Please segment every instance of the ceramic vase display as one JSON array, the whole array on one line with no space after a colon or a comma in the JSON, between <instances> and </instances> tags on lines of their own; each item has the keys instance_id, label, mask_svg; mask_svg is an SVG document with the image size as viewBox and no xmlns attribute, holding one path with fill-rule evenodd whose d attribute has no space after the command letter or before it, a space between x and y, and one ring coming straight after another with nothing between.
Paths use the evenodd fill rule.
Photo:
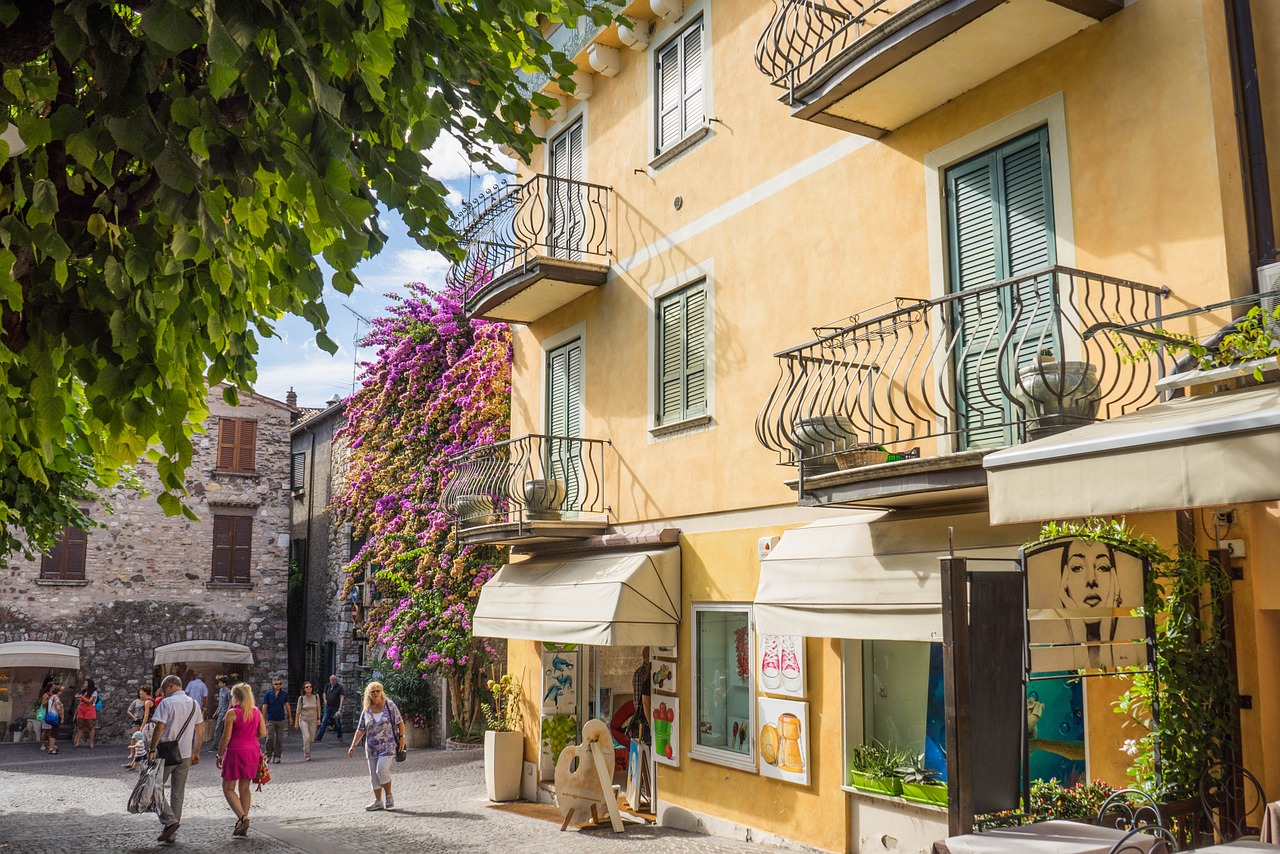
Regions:
<instances>
[{"instance_id":1,"label":"ceramic vase display","mask_svg":"<svg viewBox=\"0 0 1280 854\"><path fill-rule=\"evenodd\" d=\"M520 787L523 756L523 734L519 732L502 732L490 730L485 732L484 753L484 767L487 798L491 801L514 801L520 797Z\"/></svg>"},{"instance_id":2,"label":"ceramic vase display","mask_svg":"<svg viewBox=\"0 0 1280 854\"><path fill-rule=\"evenodd\" d=\"M525 482L523 489L527 518L531 520L553 520L560 519L566 495L565 481L558 479L533 479Z\"/></svg>"},{"instance_id":3,"label":"ceramic vase display","mask_svg":"<svg viewBox=\"0 0 1280 854\"><path fill-rule=\"evenodd\" d=\"M1101 393L1097 369L1091 364L1081 361L1039 361L1019 369L1015 395L1025 408L1028 438L1033 439L1051 435L1092 422L1096 416Z\"/></svg>"}]
</instances>

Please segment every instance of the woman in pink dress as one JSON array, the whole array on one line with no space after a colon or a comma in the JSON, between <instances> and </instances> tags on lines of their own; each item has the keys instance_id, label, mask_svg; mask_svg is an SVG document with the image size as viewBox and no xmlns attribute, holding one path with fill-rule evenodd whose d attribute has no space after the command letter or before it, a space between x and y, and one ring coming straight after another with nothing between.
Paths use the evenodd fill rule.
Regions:
<instances>
[{"instance_id":1,"label":"woman in pink dress","mask_svg":"<svg viewBox=\"0 0 1280 854\"><path fill-rule=\"evenodd\" d=\"M260 740L266 736L266 725L261 713L255 706L253 692L248 684L238 683L231 689L232 703L224 718L223 734L217 749L216 765L222 772L224 796L238 819L232 835L247 836L251 798L251 781L259 769L261 754Z\"/></svg>"}]
</instances>

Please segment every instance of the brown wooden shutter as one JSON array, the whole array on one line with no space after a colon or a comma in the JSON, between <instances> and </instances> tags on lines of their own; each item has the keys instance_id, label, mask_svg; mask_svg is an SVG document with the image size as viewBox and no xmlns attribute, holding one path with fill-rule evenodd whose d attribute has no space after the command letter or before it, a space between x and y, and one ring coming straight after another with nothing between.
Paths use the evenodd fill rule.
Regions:
<instances>
[{"instance_id":1,"label":"brown wooden shutter","mask_svg":"<svg viewBox=\"0 0 1280 854\"><path fill-rule=\"evenodd\" d=\"M252 517L231 517L235 523L233 527L234 531L231 555L231 581L238 583L248 583L250 579L250 573L252 542Z\"/></svg>"},{"instance_id":2,"label":"brown wooden shutter","mask_svg":"<svg viewBox=\"0 0 1280 854\"><path fill-rule=\"evenodd\" d=\"M236 463L235 470L239 472L251 473L256 471L256 420L242 419L240 422L236 453Z\"/></svg>"},{"instance_id":3,"label":"brown wooden shutter","mask_svg":"<svg viewBox=\"0 0 1280 854\"><path fill-rule=\"evenodd\" d=\"M42 557L40 575L42 579L63 580L84 580L87 554L87 533L79 528L69 527L64 529L54 547Z\"/></svg>"},{"instance_id":4,"label":"brown wooden shutter","mask_svg":"<svg viewBox=\"0 0 1280 854\"><path fill-rule=\"evenodd\" d=\"M235 517L220 515L214 515L212 570L211 580L215 582L227 582L231 581L232 549Z\"/></svg>"},{"instance_id":5,"label":"brown wooden shutter","mask_svg":"<svg viewBox=\"0 0 1280 854\"><path fill-rule=\"evenodd\" d=\"M219 418L219 433L216 468L221 471L233 471L236 463L236 441L238 429L238 419L226 418Z\"/></svg>"}]
</instances>

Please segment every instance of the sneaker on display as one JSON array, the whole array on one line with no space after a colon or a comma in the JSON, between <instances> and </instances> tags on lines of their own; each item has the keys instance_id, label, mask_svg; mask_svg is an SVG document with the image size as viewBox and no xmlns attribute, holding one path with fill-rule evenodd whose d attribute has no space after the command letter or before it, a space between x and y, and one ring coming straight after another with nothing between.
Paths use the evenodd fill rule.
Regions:
<instances>
[{"instance_id":1,"label":"sneaker on display","mask_svg":"<svg viewBox=\"0 0 1280 854\"><path fill-rule=\"evenodd\" d=\"M781 684L780 680L782 665L781 636L769 634L762 637L761 682L766 690L777 691Z\"/></svg>"},{"instance_id":2,"label":"sneaker on display","mask_svg":"<svg viewBox=\"0 0 1280 854\"><path fill-rule=\"evenodd\" d=\"M797 650L798 645L805 641L801 636L782 636L781 641L781 672L782 682L788 692L794 694L800 694L803 687L803 680Z\"/></svg>"}]
</instances>

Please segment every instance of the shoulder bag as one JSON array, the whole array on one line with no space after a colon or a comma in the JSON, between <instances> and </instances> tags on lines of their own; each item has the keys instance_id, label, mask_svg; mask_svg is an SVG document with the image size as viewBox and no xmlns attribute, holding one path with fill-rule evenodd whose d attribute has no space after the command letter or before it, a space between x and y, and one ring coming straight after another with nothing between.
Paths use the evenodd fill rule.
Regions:
<instances>
[{"instance_id":1,"label":"shoulder bag","mask_svg":"<svg viewBox=\"0 0 1280 854\"><path fill-rule=\"evenodd\" d=\"M172 740L161 741L157 747L156 752L157 760L166 764L179 764L182 760L179 747L179 743L186 731L196 710L194 704L182 728Z\"/></svg>"}]
</instances>

